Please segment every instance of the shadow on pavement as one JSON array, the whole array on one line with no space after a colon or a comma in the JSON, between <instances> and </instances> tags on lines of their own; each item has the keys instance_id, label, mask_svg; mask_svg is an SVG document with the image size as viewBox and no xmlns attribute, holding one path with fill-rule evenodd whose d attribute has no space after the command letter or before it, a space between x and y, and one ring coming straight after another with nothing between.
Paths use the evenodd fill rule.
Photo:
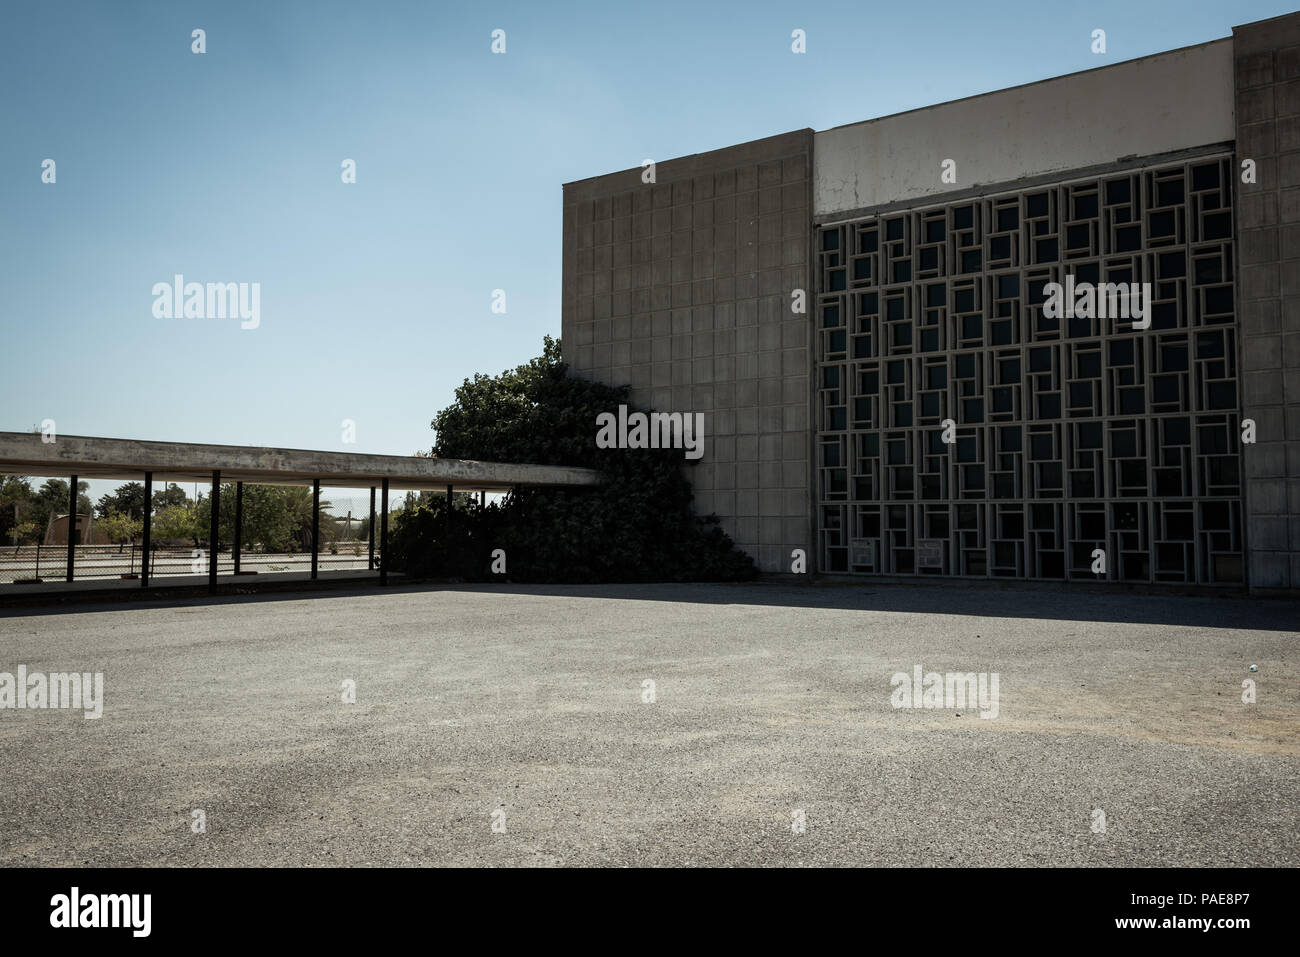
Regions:
<instances>
[{"instance_id":1,"label":"shadow on pavement","mask_svg":"<svg viewBox=\"0 0 1300 957\"><path fill-rule=\"evenodd\" d=\"M405 583L382 588L372 583L285 583L275 590L251 589L208 595L205 591L114 594L110 599L100 596L62 596L46 604L0 605L0 619L98 612L131 612L157 608L196 607L265 602L343 600L361 598L379 599L445 593L479 593L561 599L656 601L915 614L971 615L981 617L1179 625L1192 627L1300 631L1300 600L1256 599L1243 596L1195 596L1141 592L1102 592L1065 586L979 585L760 581L748 583L683 583L572 585Z\"/></svg>"}]
</instances>

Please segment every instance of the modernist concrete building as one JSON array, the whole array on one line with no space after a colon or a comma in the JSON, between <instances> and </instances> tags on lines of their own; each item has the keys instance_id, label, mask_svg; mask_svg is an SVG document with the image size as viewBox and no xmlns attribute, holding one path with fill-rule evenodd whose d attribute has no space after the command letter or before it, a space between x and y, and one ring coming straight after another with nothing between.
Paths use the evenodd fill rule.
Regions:
<instances>
[{"instance_id":1,"label":"modernist concrete building","mask_svg":"<svg viewBox=\"0 0 1300 957\"><path fill-rule=\"evenodd\" d=\"M943 576L1244 586L1260 592L1300 592L1300 14L1237 27L1229 38L818 133L807 129L657 164L653 184L637 168L564 185L563 338L566 360L579 375L630 386L634 403L659 410L705 413L706 456L690 470L700 511L718 513L729 533L768 571L789 571L793 549L805 549L812 571L853 575ZM1150 283L1149 326L1115 317L1051 316L1048 283Z\"/></svg>"}]
</instances>

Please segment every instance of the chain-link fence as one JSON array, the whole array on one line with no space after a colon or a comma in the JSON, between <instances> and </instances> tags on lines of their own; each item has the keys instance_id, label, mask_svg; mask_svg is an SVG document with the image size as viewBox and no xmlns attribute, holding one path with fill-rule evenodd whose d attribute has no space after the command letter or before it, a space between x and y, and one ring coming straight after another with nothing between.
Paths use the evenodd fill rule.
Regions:
<instances>
[{"instance_id":1,"label":"chain-link fence","mask_svg":"<svg viewBox=\"0 0 1300 957\"><path fill-rule=\"evenodd\" d=\"M0 546L0 584L32 584L67 580L68 549L65 544ZM75 546L73 581L101 581L119 579L138 579L142 573L145 553L139 544ZM166 546L150 549L148 562L150 580L209 574L209 558L206 550ZM241 575L311 571L311 552L266 553L245 551L240 554L239 569ZM370 569L368 541L324 543L316 558L321 572L333 570L364 571ZM218 576L234 576L235 560L230 548L223 546L218 553ZM378 546L374 562L377 569L379 560Z\"/></svg>"},{"instance_id":2,"label":"chain-link fence","mask_svg":"<svg viewBox=\"0 0 1300 957\"><path fill-rule=\"evenodd\" d=\"M93 487L79 481L79 509L71 521L67 514L68 482L48 479L41 485L41 476L0 476L0 583L0 587L72 581L94 583L165 582L209 574L209 544L211 540L211 489L195 484L192 497L177 483L156 483L146 506L146 487L138 482L123 483L92 505ZM222 579L269 574L309 574L313 566L312 541L317 542L315 561L318 573L378 571L381 545L376 540L373 561L369 538L380 534L375 491L342 487L322 488L316 515L310 487L222 483L219 504L217 574ZM144 507L151 517L151 546L146 557L144 545ZM71 569L66 535L74 535ZM238 564L233 550L239 542Z\"/></svg>"}]
</instances>

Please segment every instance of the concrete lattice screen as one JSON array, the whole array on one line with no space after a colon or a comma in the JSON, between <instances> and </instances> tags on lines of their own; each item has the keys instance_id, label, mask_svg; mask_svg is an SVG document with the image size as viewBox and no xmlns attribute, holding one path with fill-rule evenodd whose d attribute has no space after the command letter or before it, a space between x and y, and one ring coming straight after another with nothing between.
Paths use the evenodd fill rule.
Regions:
<instances>
[{"instance_id":1,"label":"concrete lattice screen","mask_svg":"<svg viewBox=\"0 0 1300 957\"><path fill-rule=\"evenodd\" d=\"M853 220L818 231L816 490L820 557L824 570L852 574L928 575L1241 585L1244 574L1241 449L1234 275L1231 160L1220 155ZM1043 287L1069 275L1081 282L1151 282L1151 326L1142 332L1114 318L1047 318ZM1096 548L1108 554L1106 574L1091 571ZM941 422L956 423L955 444L943 444Z\"/></svg>"}]
</instances>

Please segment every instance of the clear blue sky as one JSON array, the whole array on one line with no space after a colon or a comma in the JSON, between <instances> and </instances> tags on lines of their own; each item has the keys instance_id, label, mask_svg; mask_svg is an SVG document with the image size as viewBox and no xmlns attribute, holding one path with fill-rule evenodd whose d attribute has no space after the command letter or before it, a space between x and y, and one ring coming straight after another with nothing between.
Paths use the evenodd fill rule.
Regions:
<instances>
[{"instance_id":1,"label":"clear blue sky","mask_svg":"<svg viewBox=\"0 0 1300 957\"><path fill-rule=\"evenodd\" d=\"M407 454L431 445L430 419L465 377L509 368L539 353L542 335L560 332L561 183L808 126L822 129L1231 35L1231 26L1289 12L1283 2L1089 2L737 3L133 2L6 2L0 17L0 430L25 430L50 417L62 433ZM245 331L232 321L154 319L150 287L177 272L192 280L261 282L261 327ZM339 182L344 157L358 163L357 185ZM1108 53L1090 53L1092 29L1107 30ZM807 55L789 52L794 28L807 31ZM507 30L507 54L489 52L494 28ZM57 184L41 184L43 159L57 160ZM507 314L489 311L495 288L507 290ZM207 54L190 53L194 28L206 30ZM356 420L356 445L341 443L342 419Z\"/></svg>"}]
</instances>

